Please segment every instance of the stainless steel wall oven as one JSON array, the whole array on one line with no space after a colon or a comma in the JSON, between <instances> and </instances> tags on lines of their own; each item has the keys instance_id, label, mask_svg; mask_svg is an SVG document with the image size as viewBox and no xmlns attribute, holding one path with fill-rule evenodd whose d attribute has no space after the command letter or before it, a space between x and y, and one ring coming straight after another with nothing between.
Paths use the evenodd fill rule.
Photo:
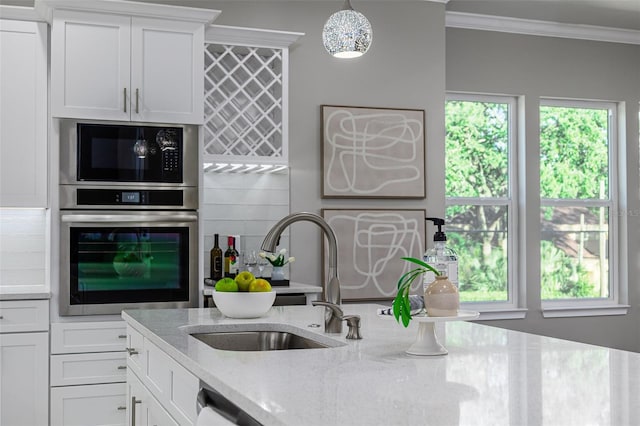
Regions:
<instances>
[{"instance_id":1,"label":"stainless steel wall oven","mask_svg":"<svg viewBox=\"0 0 640 426\"><path fill-rule=\"evenodd\" d=\"M198 245L197 184L197 126L188 126L120 123L77 122L73 120L62 120L60 130L60 256L61 262L59 306L60 315L118 314L124 308L193 307L198 305L197 249Z\"/></svg>"}]
</instances>

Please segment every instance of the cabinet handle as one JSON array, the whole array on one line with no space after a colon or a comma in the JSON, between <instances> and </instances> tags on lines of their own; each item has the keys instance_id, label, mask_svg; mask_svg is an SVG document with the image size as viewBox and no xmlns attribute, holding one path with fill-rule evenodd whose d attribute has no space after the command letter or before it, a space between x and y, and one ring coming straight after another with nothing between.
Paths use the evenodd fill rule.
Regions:
<instances>
[{"instance_id":1,"label":"cabinet handle","mask_svg":"<svg viewBox=\"0 0 640 426\"><path fill-rule=\"evenodd\" d=\"M1 314L0 316L0 320L4 319L4 318Z\"/></svg>"},{"instance_id":2,"label":"cabinet handle","mask_svg":"<svg viewBox=\"0 0 640 426\"><path fill-rule=\"evenodd\" d=\"M140 113L139 112L139 90L140 89L136 88L136 114Z\"/></svg>"},{"instance_id":3,"label":"cabinet handle","mask_svg":"<svg viewBox=\"0 0 640 426\"><path fill-rule=\"evenodd\" d=\"M127 335L118 335L118 338L121 339L126 339L127 337Z\"/></svg>"},{"instance_id":4,"label":"cabinet handle","mask_svg":"<svg viewBox=\"0 0 640 426\"><path fill-rule=\"evenodd\" d=\"M123 411L121 410L126 410L126 406L119 406L118 405L117 410Z\"/></svg>"},{"instance_id":5,"label":"cabinet handle","mask_svg":"<svg viewBox=\"0 0 640 426\"><path fill-rule=\"evenodd\" d=\"M127 89L125 86L124 91L124 102L123 104L125 114L127 111Z\"/></svg>"},{"instance_id":6,"label":"cabinet handle","mask_svg":"<svg viewBox=\"0 0 640 426\"><path fill-rule=\"evenodd\" d=\"M135 410L136 412L135 405L138 404L139 404L143 401L135 399L135 396L132 396L131 399L131 426L135 426Z\"/></svg>"},{"instance_id":7,"label":"cabinet handle","mask_svg":"<svg viewBox=\"0 0 640 426\"><path fill-rule=\"evenodd\" d=\"M139 354L139 352L133 348L126 348L126 350L130 356L131 355Z\"/></svg>"},{"instance_id":8,"label":"cabinet handle","mask_svg":"<svg viewBox=\"0 0 640 426\"><path fill-rule=\"evenodd\" d=\"M126 370L127 368L127 366L125 365L121 365L116 368L119 370Z\"/></svg>"}]
</instances>

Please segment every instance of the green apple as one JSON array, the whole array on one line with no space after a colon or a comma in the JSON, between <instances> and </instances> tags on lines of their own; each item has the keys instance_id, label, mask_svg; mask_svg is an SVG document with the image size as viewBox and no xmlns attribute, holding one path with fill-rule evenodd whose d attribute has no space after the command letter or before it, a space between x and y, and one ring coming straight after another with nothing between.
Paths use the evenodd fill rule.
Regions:
<instances>
[{"instance_id":1,"label":"green apple","mask_svg":"<svg viewBox=\"0 0 640 426\"><path fill-rule=\"evenodd\" d=\"M215 290L221 292L237 292L238 290L238 285L234 280L234 279L227 277L226 277L217 281L215 285Z\"/></svg>"},{"instance_id":2,"label":"green apple","mask_svg":"<svg viewBox=\"0 0 640 426\"><path fill-rule=\"evenodd\" d=\"M241 271L235 278L235 282L237 283L239 291L244 292L250 291L249 290L249 286L251 282L255 279L255 277L251 272L247 271Z\"/></svg>"}]
</instances>

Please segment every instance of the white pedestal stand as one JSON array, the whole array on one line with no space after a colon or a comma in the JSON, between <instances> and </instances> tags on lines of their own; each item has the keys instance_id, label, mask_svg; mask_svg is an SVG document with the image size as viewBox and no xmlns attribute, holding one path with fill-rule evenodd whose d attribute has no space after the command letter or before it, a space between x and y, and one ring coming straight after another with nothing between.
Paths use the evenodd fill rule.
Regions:
<instances>
[{"instance_id":1,"label":"white pedestal stand","mask_svg":"<svg viewBox=\"0 0 640 426\"><path fill-rule=\"evenodd\" d=\"M415 321L419 323L418 333L415 341L406 351L407 354L419 356L430 356L445 355L449 352L438 340L435 329L436 322L460 321L477 319L480 312L459 310L456 316L441 317L417 316L412 317L412 321ZM380 315L380 317L390 318L395 320L393 316L384 316Z\"/></svg>"}]
</instances>

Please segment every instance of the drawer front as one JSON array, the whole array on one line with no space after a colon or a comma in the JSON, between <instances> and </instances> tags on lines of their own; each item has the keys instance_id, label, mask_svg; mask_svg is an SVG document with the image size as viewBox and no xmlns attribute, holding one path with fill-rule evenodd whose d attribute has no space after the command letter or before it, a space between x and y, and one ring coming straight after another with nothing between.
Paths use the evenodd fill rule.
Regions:
<instances>
[{"instance_id":1,"label":"drawer front","mask_svg":"<svg viewBox=\"0 0 640 426\"><path fill-rule=\"evenodd\" d=\"M9 301L0 301L0 333L42 331L48 331L49 327L49 300L11 300Z\"/></svg>"},{"instance_id":2,"label":"drawer front","mask_svg":"<svg viewBox=\"0 0 640 426\"><path fill-rule=\"evenodd\" d=\"M108 321L102 322L62 323L51 323L51 354L78 353L103 352L124 351L127 343L126 328L124 321Z\"/></svg>"},{"instance_id":3,"label":"drawer front","mask_svg":"<svg viewBox=\"0 0 640 426\"><path fill-rule=\"evenodd\" d=\"M126 383L121 383L111 384L80 386L58 387L51 388L51 426L91 426L104 425L114 426L127 424L126 409Z\"/></svg>"},{"instance_id":4,"label":"drawer front","mask_svg":"<svg viewBox=\"0 0 640 426\"><path fill-rule=\"evenodd\" d=\"M83 385L92 384L111 383L126 382L126 352L111 352L109 353L95 353L77 354L51 355L51 386Z\"/></svg>"}]
</instances>

